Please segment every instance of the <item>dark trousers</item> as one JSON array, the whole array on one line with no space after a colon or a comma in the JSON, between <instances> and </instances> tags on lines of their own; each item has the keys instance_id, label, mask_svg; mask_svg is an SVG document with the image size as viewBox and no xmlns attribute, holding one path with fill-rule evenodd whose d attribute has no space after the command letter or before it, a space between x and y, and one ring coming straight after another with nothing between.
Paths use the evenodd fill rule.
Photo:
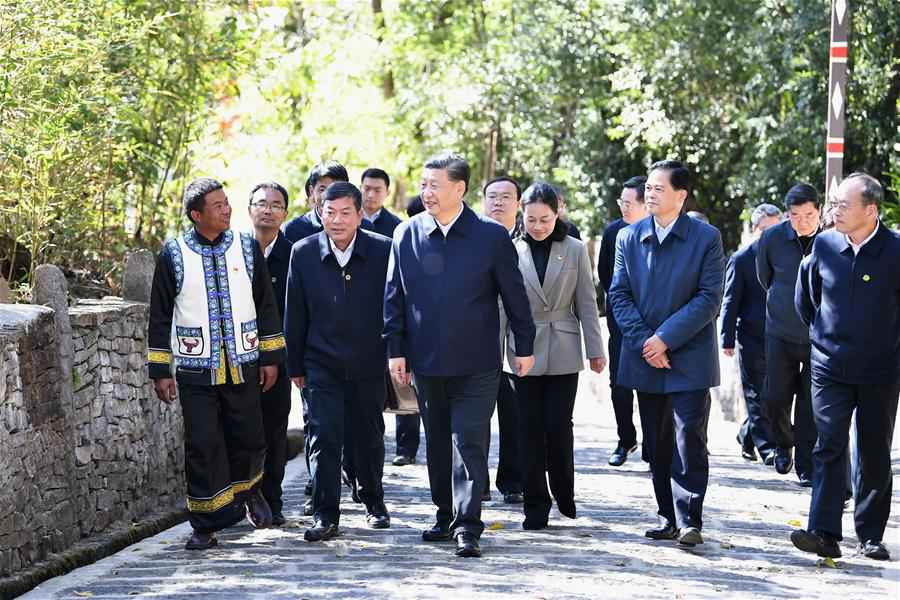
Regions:
<instances>
[{"instance_id":1,"label":"dark trousers","mask_svg":"<svg viewBox=\"0 0 900 600\"><path fill-rule=\"evenodd\" d=\"M282 498L282 486L287 458L287 428L291 405L291 380L286 374L281 374L272 388L261 394L261 408L266 446L265 471L261 485L263 495L274 513L280 513L283 507Z\"/></svg>"},{"instance_id":2,"label":"dark trousers","mask_svg":"<svg viewBox=\"0 0 900 600\"><path fill-rule=\"evenodd\" d=\"M855 510L854 515L856 533L860 541L881 541L890 512L892 490L891 445L900 391L898 384L845 384L821 375L814 375L812 379L813 410L819 434L813 455L814 471L808 529L828 534L837 539L842 539L841 524L846 483L848 444L852 414L856 411L855 439L857 450L854 473Z\"/></svg>"},{"instance_id":3,"label":"dark trousers","mask_svg":"<svg viewBox=\"0 0 900 600\"><path fill-rule=\"evenodd\" d=\"M519 436L520 410L512 374L500 371L496 410L498 415L499 441L498 464L496 479L496 487L503 494L522 493L523 489L521 461L519 451ZM489 454L491 438L491 433L489 428L487 438L487 450ZM486 483L486 489L490 488L489 474Z\"/></svg>"},{"instance_id":4,"label":"dark trousers","mask_svg":"<svg viewBox=\"0 0 900 600\"><path fill-rule=\"evenodd\" d=\"M487 478L487 457L486 438L497 397L499 372L494 370L473 375L459 376L415 376L419 404L426 435L427 464L432 500L437 507L436 520L439 525L446 526L455 534L464 530L479 537L485 528L481 519L481 498Z\"/></svg>"},{"instance_id":5,"label":"dark trousers","mask_svg":"<svg viewBox=\"0 0 900 600\"><path fill-rule=\"evenodd\" d=\"M259 382L252 379L246 383L204 386L200 385L179 384L178 389L184 424L185 444L185 469L187 484L189 519L193 528L200 532L213 532L235 524L244 518L244 497L262 480L266 450L260 403Z\"/></svg>"},{"instance_id":6,"label":"dark trousers","mask_svg":"<svg viewBox=\"0 0 900 600\"><path fill-rule=\"evenodd\" d=\"M551 492L561 513L570 518L576 518L576 508L574 500L574 443L572 418L578 383L578 373L561 375L547 375L516 378L515 385L520 407L520 452L524 476L524 511L526 519L538 523L546 523L551 506ZM549 493L547 484L549 475Z\"/></svg>"},{"instance_id":7,"label":"dark trousers","mask_svg":"<svg viewBox=\"0 0 900 600\"><path fill-rule=\"evenodd\" d=\"M654 394L638 392L638 402L652 476L654 491L658 506L658 515L668 523L680 528L691 527L702 528L702 509L708 482L709 470L707 448L707 428L710 403L708 389L664 394Z\"/></svg>"},{"instance_id":8,"label":"dark trousers","mask_svg":"<svg viewBox=\"0 0 900 600\"><path fill-rule=\"evenodd\" d=\"M782 448L795 448L795 469L799 477L812 478L812 452L817 435L811 407L810 344L800 344L791 342L772 336L766 336L766 409L771 425L775 446ZM791 422L791 410L793 404L793 428Z\"/></svg>"},{"instance_id":9,"label":"dark trousers","mask_svg":"<svg viewBox=\"0 0 900 600\"><path fill-rule=\"evenodd\" d=\"M384 422L382 416L385 397L385 384L383 376L353 381L345 380L326 370L310 369L307 376L306 387L309 422L309 458L313 491L313 510L315 519L328 523L339 524L340 510L342 449L345 436L352 439L353 457L359 497L369 509L383 503Z\"/></svg>"},{"instance_id":10,"label":"dark trousers","mask_svg":"<svg viewBox=\"0 0 900 600\"><path fill-rule=\"evenodd\" d=\"M629 449L635 446L637 442L637 435L633 420L634 390L617 385L616 380L622 341L621 334L617 327L610 327L610 336L608 344L609 354L609 369L611 396L617 428L618 441L619 445Z\"/></svg>"},{"instance_id":11,"label":"dark trousers","mask_svg":"<svg viewBox=\"0 0 900 600\"><path fill-rule=\"evenodd\" d=\"M415 458L417 454L420 442L420 417L418 414L402 415L398 414L395 418L396 428L396 455Z\"/></svg>"},{"instance_id":12,"label":"dark trousers","mask_svg":"<svg viewBox=\"0 0 900 600\"><path fill-rule=\"evenodd\" d=\"M744 450L750 452L757 448L760 456L764 458L775 450L775 445L770 423L766 411L764 396L766 372L766 359L762 347L757 348L744 346L737 346L737 356L747 416L741 426L739 434L739 440Z\"/></svg>"}]
</instances>

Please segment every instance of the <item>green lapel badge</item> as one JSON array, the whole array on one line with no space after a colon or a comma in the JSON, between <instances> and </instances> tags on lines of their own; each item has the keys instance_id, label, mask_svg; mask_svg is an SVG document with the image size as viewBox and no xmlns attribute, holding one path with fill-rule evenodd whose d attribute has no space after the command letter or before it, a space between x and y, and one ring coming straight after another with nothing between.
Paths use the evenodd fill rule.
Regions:
<instances>
[{"instance_id":1,"label":"green lapel badge","mask_svg":"<svg viewBox=\"0 0 900 600\"><path fill-rule=\"evenodd\" d=\"M862 278L863 281L865 282L869 282L871 279L870 275L866 274L864 274Z\"/></svg>"}]
</instances>

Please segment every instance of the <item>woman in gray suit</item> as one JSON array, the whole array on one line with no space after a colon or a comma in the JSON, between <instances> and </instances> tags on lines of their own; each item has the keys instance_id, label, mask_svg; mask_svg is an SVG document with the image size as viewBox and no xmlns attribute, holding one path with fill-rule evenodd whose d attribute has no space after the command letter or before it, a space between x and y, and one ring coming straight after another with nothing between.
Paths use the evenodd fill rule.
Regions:
<instances>
[{"instance_id":1,"label":"woman in gray suit","mask_svg":"<svg viewBox=\"0 0 900 600\"><path fill-rule=\"evenodd\" d=\"M599 373L605 368L606 360L590 262L584 242L567 235L570 226L558 217L559 199L553 186L545 182L536 182L523 193L525 235L516 242L519 262L536 327L534 347L535 364L527 376L514 379L520 408L520 450L523 472L525 529L541 529L547 526L553 496L562 515L575 519L573 425L572 418L578 382L578 373L583 369L582 330L591 370ZM508 334L507 352L511 362L515 354L514 337ZM550 490L546 487L548 474Z\"/></svg>"}]
</instances>

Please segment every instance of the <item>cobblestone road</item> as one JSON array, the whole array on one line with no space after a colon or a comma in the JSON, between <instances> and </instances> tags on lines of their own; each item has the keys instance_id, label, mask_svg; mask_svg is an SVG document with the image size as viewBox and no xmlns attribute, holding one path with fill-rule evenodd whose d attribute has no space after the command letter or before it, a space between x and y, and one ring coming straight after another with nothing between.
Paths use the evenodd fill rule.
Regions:
<instances>
[{"instance_id":1,"label":"cobblestone road","mask_svg":"<svg viewBox=\"0 0 900 600\"><path fill-rule=\"evenodd\" d=\"M181 548L190 530L186 523L128 548L114 556L46 583L23 597L29 599L182 598L186 600L297 598L668 598L900 598L900 488L895 481L892 514L885 540L895 558L888 564L855 557L851 518L845 515L843 557L832 567L794 549L787 538L792 528L806 522L810 493L768 468L741 460L734 438L736 427L713 414L710 428L711 480L705 508L704 545L687 552L668 542L650 542L641 534L654 520L655 505L646 465L635 459L617 470L606 463L616 438L608 401L595 399L594 391L605 390L600 377L584 378L575 416L578 519L568 521L553 510L550 529L538 532L522 531L520 508L501 503L497 491L484 508L483 560L454 558L451 545L421 543L420 531L433 522L422 447L417 466L385 468L386 501L392 513L392 529L379 531L365 529L363 508L344 499L341 536L322 545L303 542L302 534L310 519L300 516L306 472L301 457L288 465L285 513L289 520L286 528L254 531L246 523L220 534L220 547L205 554L189 553ZM393 418L388 418L388 459L393 456ZM894 437L894 476L900 471L900 446ZM491 464L496 466L496 422Z\"/></svg>"}]
</instances>

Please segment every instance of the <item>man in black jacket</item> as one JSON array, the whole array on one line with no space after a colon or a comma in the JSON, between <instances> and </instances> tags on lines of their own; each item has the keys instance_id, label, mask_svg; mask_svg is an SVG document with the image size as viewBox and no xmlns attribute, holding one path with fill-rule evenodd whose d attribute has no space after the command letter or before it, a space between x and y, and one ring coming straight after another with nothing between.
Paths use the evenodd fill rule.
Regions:
<instances>
[{"instance_id":1,"label":"man in black jacket","mask_svg":"<svg viewBox=\"0 0 900 600\"><path fill-rule=\"evenodd\" d=\"M291 248L291 244L280 230L289 206L288 190L276 182L265 182L256 185L251 189L248 210L254 232L254 236L263 251L270 275L280 323L283 323L287 277ZM260 489L272 510L272 525L279 526L284 524L282 493L282 485L287 457L287 428L291 405L291 388L286 369L282 363L278 371L278 378L272 388L261 394L261 405L267 450L264 474Z\"/></svg>"},{"instance_id":2,"label":"man in black jacket","mask_svg":"<svg viewBox=\"0 0 900 600\"><path fill-rule=\"evenodd\" d=\"M622 336L611 309L607 305L606 318L609 334L609 370L611 397L617 426L618 444L608 460L610 466L620 466L626 462L628 455L637 449L637 434L632 419L634 400L634 390L617 385L617 373L622 341ZM644 187L646 183L646 176L636 176L627 180L623 185L620 197L617 202L623 217L610 223L603 232L598 260L598 275L605 292L609 292L615 264L615 253L616 237L621 230L631 224L641 220L648 215L644 202Z\"/></svg>"},{"instance_id":3,"label":"man in black jacket","mask_svg":"<svg viewBox=\"0 0 900 600\"><path fill-rule=\"evenodd\" d=\"M784 198L790 219L762 233L756 258L756 269L759 282L767 290L766 311L766 407L772 426L776 446L774 462L776 470L782 474L788 474L795 463L790 451L796 445L796 472L801 486L812 487L812 449L816 439L816 431L812 416L810 394L810 352L809 329L801 320L794 307L794 290L801 259L810 253L814 241L820 230L819 196L812 186L801 183L793 186ZM794 423L791 427L791 408L794 404Z\"/></svg>"},{"instance_id":4,"label":"man in black jacket","mask_svg":"<svg viewBox=\"0 0 900 600\"><path fill-rule=\"evenodd\" d=\"M857 438L854 524L859 542L858 554L875 560L890 559L882 538L890 514L892 487L891 446L900 390L900 237L878 221L878 210L884 194L880 183L869 175L854 172L841 183L835 195L834 218L835 230L820 234L809 257L803 261L795 292L795 306L803 322L811 326L813 411L819 432L814 452L814 481L807 529L794 531L790 537L796 548L826 557L839 557L850 422L855 412L856 426L852 434Z\"/></svg>"},{"instance_id":5,"label":"man in black jacket","mask_svg":"<svg viewBox=\"0 0 900 600\"><path fill-rule=\"evenodd\" d=\"M383 295L391 242L383 236L360 229L362 218L362 199L358 188L346 182L337 182L328 187L322 201L322 220L324 231L298 242L292 249L288 284L285 323L288 342L288 372L295 385L306 390L314 525L305 532L306 541L327 540L337 535L340 513L341 465L342 443L345 437L353 439L352 450L360 500L366 505L368 525L373 528L388 528L391 521L383 501L384 421L386 349L382 336Z\"/></svg>"},{"instance_id":6,"label":"man in black jacket","mask_svg":"<svg viewBox=\"0 0 900 600\"><path fill-rule=\"evenodd\" d=\"M737 437L745 460L755 461L757 447L764 464L774 465L775 447L763 400L766 371L764 346L765 334L766 292L760 285L756 273L756 259L759 234L781 222L782 211L771 204L761 204L755 208L751 216L751 224L754 241L733 254L726 267L725 291L721 313L721 324L720 333L723 352L730 357L737 356L747 414Z\"/></svg>"}]
</instances>

